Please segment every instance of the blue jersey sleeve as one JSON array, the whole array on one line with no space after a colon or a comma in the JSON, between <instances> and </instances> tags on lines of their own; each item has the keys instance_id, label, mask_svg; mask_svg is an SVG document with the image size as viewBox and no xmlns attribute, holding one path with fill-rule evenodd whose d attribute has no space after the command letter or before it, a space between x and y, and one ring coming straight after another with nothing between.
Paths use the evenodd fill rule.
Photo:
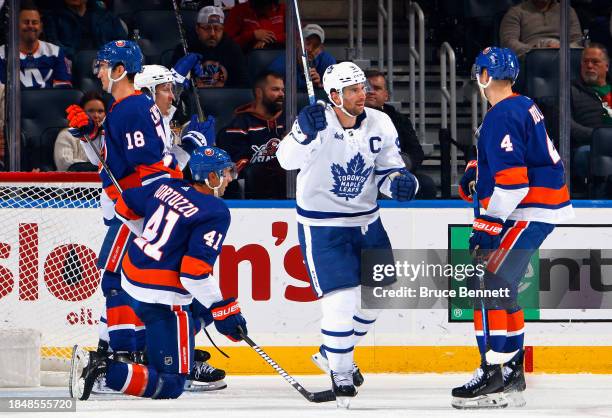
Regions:
<instances>
[{"instance_id":1,"label":"blue jersey sleeve","mask_svg":"<svg viewBox=\"0 0 612 418\"><path fill-rule=\"evenodd\" d=\"M212 271L215 262L221 251L230 223L230 213L226 206L214 208L214 212L210 212L195 226L190 235L187 251L183 257L181 264L180 276L190 279L202 279L207 277Z\"/></svg>"},{"instance_id":2,"label":"blue jersey sleeve","mask_svg":"<svg viewBox=\"0 0 612 418\"><path fill-rule=\"evenodd\" d=\"M53 87L72 87L71 76L70 69L69 71L68 63L63 50L60 47L58 55L54 61L53 70Z\"/></svg>"},{"instance_id":3,"label":"blue jersey sleeve","mask_svg":"<svg viewBox=\"0 0 612 418\"><path fill-rule=\"evenodd\" d=\"M128 189L122 192L115 205L115 212L120 219L129 221L143 218L146 214L146 207L148 202L159 186L159 183L153 183L145 186Z\"/></svg>"},{"instance_id":4,"label":"blue jersey sleeve","mask_svg":"<svg viewBox=\"0 0 612 418\"><path fill-rule=\"evenodd\" d=\"M509 188L528 187L527 167L526 166L526 142L527 140L525 126L526 121L519 118L517 113L513 112L505 112L502 114L498 114L491 124L497 129L491 129L487 131L487 138L480 139L485 145L485 154L488 161L495 185L504 188Z\"/></svg>"}]
</instances>

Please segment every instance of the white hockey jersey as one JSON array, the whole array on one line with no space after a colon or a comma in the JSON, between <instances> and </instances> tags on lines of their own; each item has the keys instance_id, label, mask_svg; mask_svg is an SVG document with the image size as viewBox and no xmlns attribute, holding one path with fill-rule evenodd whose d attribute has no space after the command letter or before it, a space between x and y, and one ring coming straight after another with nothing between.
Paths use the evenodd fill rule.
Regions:
<instances>
[{"instance_id":1,"label":"white hockey jersey","mask_svg":"<svg viewBox=\"0 0 612 418\"><path fill-rule=\"evenodd\" d=\"M307 225L343 226L365 226L379 218L377 199L378 191L390 196L390 184L389 175L405 167L399 152L398 134L390 118L381 111L368 108L357 118L356 124L351 130L342 127L332 107L328 105L325 112L328 125L326 129L319 132L316 138L305 146L295 140L303 137L296 120L291 131L281 142L276 154L280 165L287 170L300 169L297 179L297 190L296 201L298 222Z\"/></svg>"}]
</instances>

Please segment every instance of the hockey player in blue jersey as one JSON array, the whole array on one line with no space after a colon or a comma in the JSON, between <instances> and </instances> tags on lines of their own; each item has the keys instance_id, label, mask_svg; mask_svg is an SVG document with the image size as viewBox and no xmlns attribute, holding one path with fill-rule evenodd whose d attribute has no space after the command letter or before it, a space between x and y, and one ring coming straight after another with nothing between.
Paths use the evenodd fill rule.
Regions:
<instances>
[{"instance_id":1,"label":"hockey player in blue jersey","mask_svg":"<svg viewBox=\"0 0 612 418\"><path fill-rule=\"evenodd\" d=\"M457 408L495 408L507 406L509 402L516 407L526 405L522 393L526 387L523 369L524 318L522 309L517 303L519 283L527 270L530 258L558 223L573 218L573 211L564 177L564 168L560 157L546 131L543 114L530 98L513 93L512 86L519 73L518 59L510 49L491 47L483 50L476 59L473 69L473 77L477 82L483 96L491 105L478 132L477 162L470 163L460 183L462 198L472 200L470 184L474 181L479 203L487 212L475 218L469 242L470 251L478 259L487 262L483 282L485 289L510 289L510 298L491 298L476 302L478 307L483 301L487 327L483 325L483 316L480 310L474 310L474 323L482 363L469 382L452 390L452 405Z\"/></svg>"},{"instance_id":2,"label":"hockey player in blue jersey","mask_svg":"<svg viewBox=\"0 0 612 418\"><path fill-rule=\"evenodd\" d=\"M365 108L366 79L362 70L350 61L329 66L323 77L323 85L331 103L325 107L317 104L302 109L289 134L282 140L277 152L279 163L287 170L300 169L297 179L297 212L299 241L314 292L321 298L322 313L321 329L323 344L312 358L320 368L331 373L332 385L340 406L348 407L350 399L357 394L356 386L360 386L364 379L353 361L353 348L374 324L379 311L360 309L360 251L367 249L390 249L391 245L378 213L377 196L379 191L399 201L407 201L413 199L418 189L417 179L406 170L400 154L398 136L393 124L387 115L375 109Z\"/></svg>"},{"instance_id":3,"label":"hockey player in blue jersey","mask_svg":"<svg viewBox=\"0 0 612 418\"><path fill-rule=\"evenodd\" d=\"M107 357L94 352L87 354L81 351L71 373L71 394L83 400L88 398L95 379L105 373L107 386L130 395L157 399L176 398L184 391L184 384L191 367L194 354L194 324L189 306L194 298L210 310L217 330L233 341L240 341L242 333L247 333L246 323L235 298L223 299L217 280L212 274L214 264L221 250L230 222L230 211L220 197L236 175L234 165L225 151L212 147L200 147L192 154L190 165L194 184L178 179L164 179L148 185L123 191L117 202L116 213L124 222L142 220L145 226L143 234L131 243L123 260L121 286L129 296L130 305L146 326L147 365Z\"/></svg>"},{"instance_id":4,"label":"hockey player in blue jersey","mask_svg":"<svg viewBox=\"0 0 612 418\"><path fill-rule=\"evenodd\" d=\"M83 147L92 163L99 164L97 157L91 147L97 147L116 181L124 191L165 177L182 178L182 174L174 157L165 151L165 133L162 122L162 115L151 97L142 94L134 88L134 77L142 71L143 57L137 44L131 41L118 40L108 43L98 51L95 63L95 69L105 91L112 94L115 103L111 105L101 130L79 106L73 105L67 109L69 124L73 135L84 141ZM127 302L120 284L120 264L128 244L134 237L129 227L121 223L114 215L114 203L120 194L106 170L100 170L103 190L100 198L103 216L108 229L100 252L98 265L103 271L101 286L106 300L106 317L101 320L107 322L109 344L105 344L105 338L101 336L99 350L104 351L110 346L114 356L137 359L144 345L144 327Z\"/></svg>"}]
</instances>

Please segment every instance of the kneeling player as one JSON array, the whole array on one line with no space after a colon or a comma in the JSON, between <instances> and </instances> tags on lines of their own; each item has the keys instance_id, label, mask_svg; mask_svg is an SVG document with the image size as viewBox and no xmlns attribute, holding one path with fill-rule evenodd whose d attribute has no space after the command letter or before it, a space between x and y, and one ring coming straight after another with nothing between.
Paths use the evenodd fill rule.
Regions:
<instances>
[{"instance_id":1,"label":"kneeling player","mask_svg":"<svg viewBox=\"0 0 612 418\"><path fill-rule=\"evenodd\" d=\"M242 340L241 334L246 332L246 323L234 298L223 300L217 279L212 276L213 265L221 249L230 221L230 213L224 202L220 199L230 181L235 178L234 166L226 152L214 147L201 147L192 154L190 163L194 184L176 179L164 179L149 185L125 191L117 201L116 214L124 220L144 219L145 228L142 236L132 242L123 261L121 286L129 296L131 305L146 326L147 365L124 362L91 353L84 368L86 353L77 349L71 372L70 390L72 395L84 400L88 398L95 380L102 374L106 374L106 383L110 388L130 395L152 398L176 398L181 395L194 358L194 325L189 307L194 297L205 307L210 308L217 330L235 341Z\"/></svg>"},{"instance_id":2,"label":"kneeling player","mask_svg":"<svg viewBox=\"0 0 612 418\"><path fill-rule=\"evenodd\" d=\"M483 96L492 104L479 130L477 164L470 163L461 181L461 194L464 199L471 200L471 182L476 181L477 197L486 209L486 215L476 215L470 240L470 249L477 258L486 260L487 268L482 280L486 289L510 289L510 297L477 301L477 307L484 303L485 321L482 312L475 308L474 322L482 363L469 382L452 390L452 405L457 408L503 407L508 405L508 397L516 407L526 404L521 394L526 388L523 370L523 357L524 321L523 312L517 301L519 284L528 267L530 258L558 223L573 218L573 211L564 179L564 168L559 155L547 134L542 113L531 99L512 92L512 85L518 76L519 66L516 56L509 48L486 48L476 59L473 73Z\"/></svg>"}]
</instances>

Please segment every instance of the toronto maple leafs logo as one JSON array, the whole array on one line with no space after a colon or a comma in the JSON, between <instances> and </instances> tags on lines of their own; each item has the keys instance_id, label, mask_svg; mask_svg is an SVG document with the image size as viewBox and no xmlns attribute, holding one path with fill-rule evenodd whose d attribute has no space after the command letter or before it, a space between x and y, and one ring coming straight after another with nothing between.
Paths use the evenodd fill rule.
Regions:
<instances>
[{"instance_id":1,"label":"toronto maple leafs logo","mask_svg":"<svg viewBox=\"0 0 612 418\"><path fill-rule=\"evenodd\" d=\"M348 162L346 169L338 164L332 164L331 171L334 178L334 183L333 188L329 190L339 197L343 197L347 200L354 198L360 194L365 183L373 170L373 167L365 168L365 160L359 152Z\"/></svg>"}]
</instances>

